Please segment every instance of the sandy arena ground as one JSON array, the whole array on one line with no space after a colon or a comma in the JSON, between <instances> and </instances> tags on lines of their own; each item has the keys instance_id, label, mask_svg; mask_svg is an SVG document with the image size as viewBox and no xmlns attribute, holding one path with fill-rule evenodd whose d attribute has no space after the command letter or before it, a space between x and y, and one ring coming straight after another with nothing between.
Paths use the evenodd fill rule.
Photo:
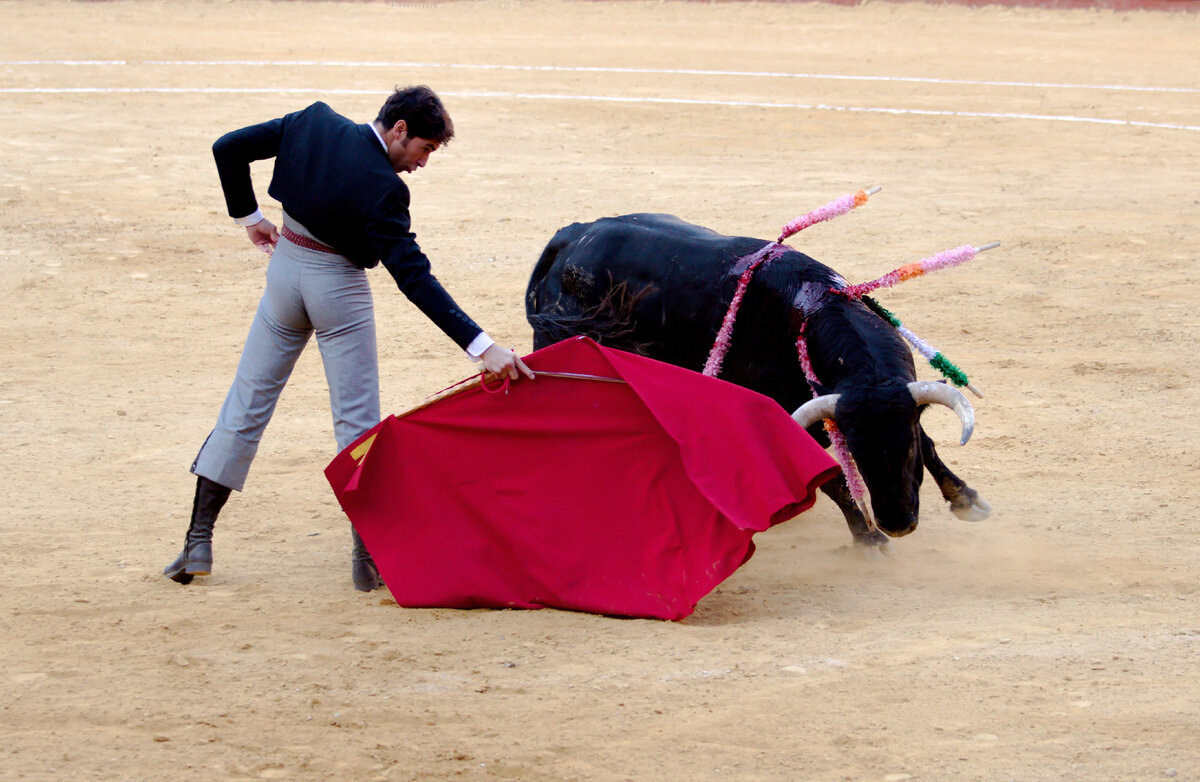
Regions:
<instances>
[{"instance_id":1,"label":"sandy arena ground","mask_svg":"<svg viewBox=\"0 0 1200 782\"><path fill-rule=\"evenodd\" d=\"M429 5L201 1L74 3L0 1L0 467L0 660L0 779L33 779L1010 780L1200 779L1200 541L1195 526L1200 369L1195 362L1200 232L1200 13L897 5L465 2ZM500 342L530 348L522 292L539 250L560 225L628 211L666 211L725 232L772 238L787 220L861 186L885 186L868 206L792 240L858 282L960 243L1004 242L966 267L909 283L878 298L966 370L984 391L973 442L955 448L956 421L946 410L927 419L947 459L996 509L984 524L957 521L927 483L921 527L886 562L859 559L831 502L758 538L759 554L680 623L615 619L560 611L408 610L350 587L348 527L321 472L335 449L319 355L310 345L286 391L243 495L234 496L217 526L215 574L186 589L159 575L182 541L194 481L186 469L216 417L261 290L265 261L226 216L208 147L220 133L322 100L365 122L393 85L422 82L443 91L460 137L412 179L415 228L445 285ZM473 367L375 270L385 411L400 411L471 372ZM269 217L278 218L264 165L254 171Z\"/></svg>"}]
</instances>

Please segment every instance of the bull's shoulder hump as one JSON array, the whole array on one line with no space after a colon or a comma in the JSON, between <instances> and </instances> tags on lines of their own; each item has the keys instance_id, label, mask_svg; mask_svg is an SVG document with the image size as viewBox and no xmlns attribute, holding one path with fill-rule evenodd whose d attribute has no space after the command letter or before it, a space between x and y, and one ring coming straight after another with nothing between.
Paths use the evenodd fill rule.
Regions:
<instances>
[{"instance_id":1,"label":"bull's shoulder hump","mask_svg":"<svg viewBox=\"0 0 1200 782\"><path fill-rule=\"evenodd\" d=\"M688 222L674 215L663 213L632 213L615 217L608 219L622 224L654 230L678 233L700 235L708 237L723 237L723 235L709 228Z\"/></svg>"},{"instance_id":2,"label":"bull's shoulder hump","mask_svg":"<svg viewBox=\"0 0 1200 782\"><path fill-rule=\"evenodd\" d=\"M730 258L757 251L767 240L723 234L709 228L688 222L674 215L655 213L635 213L604 219L595 223L595 229L587 232L596 235L618 236L652 242L659 242L681 248L692 248L687 252L712 252L723 258Z\"/></svg>"},{"instance_id":3,"label":"bull's shoulder hump","mask_svg":"<svg viewBox=\"0 0 1200 782\"><path fill-rule=\"evenodd\" d=\"M687 239L709 242L765 242L766 240L722 234L712 229L689 222L671 214L663 213L631 213L622 215L603 217L587 223L574 223L561 229L559 233L578 236L582 234L637 233L646 233L687 240Z\"/></svg>"}]
</instances>

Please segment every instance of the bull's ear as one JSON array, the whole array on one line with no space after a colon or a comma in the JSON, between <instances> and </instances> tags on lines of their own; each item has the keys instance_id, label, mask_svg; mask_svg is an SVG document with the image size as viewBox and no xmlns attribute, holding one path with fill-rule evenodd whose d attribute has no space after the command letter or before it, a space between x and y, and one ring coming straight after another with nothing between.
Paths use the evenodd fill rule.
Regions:
<instances>
[{"instance_id":1,"label":"bull's ear","mask_svg":"<svg viewBox=\"0 0 1200 782\"><path fill-rule=\"evenodd\" d=\"M815 392L816 397L835 393L833 389L825 386L818 382L814 382L810 381L809 385Z\"/></svg>"}]
</instances>

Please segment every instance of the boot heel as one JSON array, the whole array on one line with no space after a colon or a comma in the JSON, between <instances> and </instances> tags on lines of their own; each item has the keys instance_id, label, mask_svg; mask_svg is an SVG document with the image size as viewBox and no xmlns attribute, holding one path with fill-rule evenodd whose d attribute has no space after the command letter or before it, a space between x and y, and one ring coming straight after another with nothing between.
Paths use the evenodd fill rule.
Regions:
<instances>
[{"instance_id":1,"label":"boot heel","mask_svg":"<svg viewBox=\"0 0 1200 782\"><path fill-rule=\"evenodd\" d=\"M194 574L187 572L188 565L185 560L187 550L163 570L163 574L170 579L184 585L191 583Z\"/></svg>"},{"instance_id":2,"label":"boot heel","mask_svg":"<svg viewBox=\"0 0 1200 782\"><path fill-rule=\"evenodd\" d=\"M162 571L165 576L181 584L189 584L195 576L209 576L212 569L212 532L218 515L232 489L198 475L191 517L182 553Z\"/></svg>"}]
</instances>

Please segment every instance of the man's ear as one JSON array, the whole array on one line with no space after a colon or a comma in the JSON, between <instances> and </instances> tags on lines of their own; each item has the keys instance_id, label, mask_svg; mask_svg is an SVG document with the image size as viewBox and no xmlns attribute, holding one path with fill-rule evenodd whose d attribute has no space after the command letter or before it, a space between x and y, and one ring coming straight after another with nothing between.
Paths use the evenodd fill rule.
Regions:
<instances>
[{"instance_id":1,"label":"man's ear","mask_svg":"<svg viewBox=\"0 0 1200 782\"><path fill-rule=\"evenodd\" d=\"M407 129L406 120L400 119L394 124L391 129L394 136L401 139L406 133Z\"/></svg>"}]
</instances>

